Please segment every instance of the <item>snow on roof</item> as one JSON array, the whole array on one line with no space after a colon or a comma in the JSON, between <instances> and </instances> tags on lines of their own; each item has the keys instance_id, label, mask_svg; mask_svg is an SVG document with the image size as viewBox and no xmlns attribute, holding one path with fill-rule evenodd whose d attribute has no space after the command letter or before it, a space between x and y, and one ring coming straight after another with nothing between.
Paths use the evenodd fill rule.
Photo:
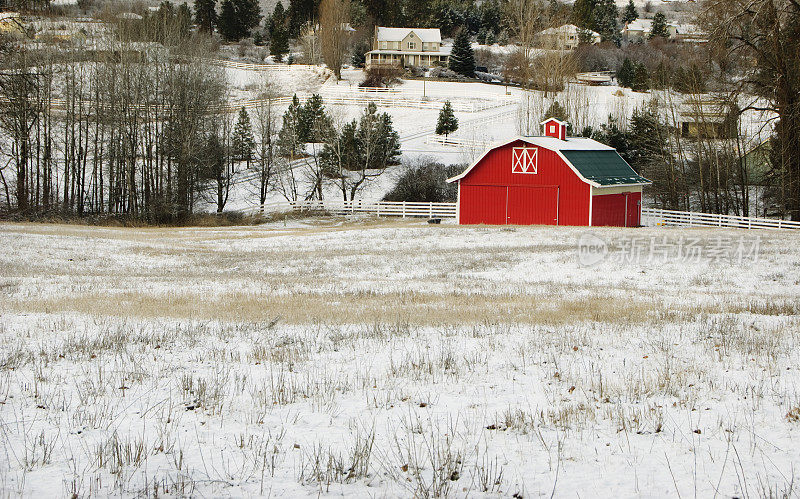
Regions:
<instances>
[{"instance_id":1,"label":"snow on roof","mask_svg":"<svg viewBox=\"0 0 800 499\"><path fill-rule=\"evenodd\" d=\"M646 185L652 182L640 176L617 154L616 149L589 138L577 137L569 137L564 140L543 136L521 136L514 139L492 146L462 173L446 180L451 183L464 178L474 167L478 165L489 152L516 142L521 141L555 151L559 154L568 166L583 180L591 185L598 187L617 185Z\"/></svg>"},{"instance_id":2,"label":"snow on roof","mask_svg":"<svg viewBox=\"0 0 800 499\"><path fill-rule=\"evenodd\" d=\"M558 34L577 35L581 31L587 31L593 35L600 36L598 32L587 30L583 30L577 26L573 24L568 24L555 28L549 28L539 32L538 34L543 34L547 35L552 34Z\"/></svg>"},{"instance_id":3,"label":"snow on roof","mask_svg":"<svg viewBox=\"0 0 800 499\"><path fill-rule=\"evenodd\" d=\"M371 50L365 54L374 54L397 55L420 55L443 56L447 56L451 55L451 47L442 47L437 51L409 51L395 50L381 49Z\"/></svg>"},{"instance_id":4,"label":"snow on roof","mask_svg":"<svg viewBox=\"0 0 800 499\"><path fill-rule=\"evenodd\" d=\"M429 43L441 43L441 34L439 29L407 28L376 27L376 37L378 41L401 41L412 32L419 37L422 42Z\"/></svg>"},{"instance_id":5,"label":"snow on roof","mask_svg":"<svg viewBox=\"0 0 800 499\"><path fill-rule=\"evenodd\" d=\"M626 30L649 32L653 21L650 19L641 18L637 18L626 25Z\"/></svg>"}]
</instances>

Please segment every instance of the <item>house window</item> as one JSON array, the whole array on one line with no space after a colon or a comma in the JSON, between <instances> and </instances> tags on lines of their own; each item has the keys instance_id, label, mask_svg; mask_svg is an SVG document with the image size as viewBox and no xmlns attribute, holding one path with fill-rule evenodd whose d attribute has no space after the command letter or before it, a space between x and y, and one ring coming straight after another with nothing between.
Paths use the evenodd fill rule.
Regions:
<instances>
[{"instance_id":1,"label":"house window","mask_svg":"<svg viewBox=\"0 0 800 499\"><path fill-rule=\"evenodd\" d=\"M387 48L387 43L386 41L382 41L381 44L381 49L386 50Z\"/></svg>"},{"instance_id":2,"label":"house window","mask_svg":"<svg viewBox=\"0 0 800 499\"><path fill-rule=\"evenodd\" d=\"M409 42L408 45L409 50L415 50L416 48L416 43L412 42Z\"/></svg>"},{"instance_id":3,"label":"house window","mask_svg":"<svg viewBox=\"0 0 800 499\"><path fill-rule=\"evenodd\" d=\"M538 149L535 147L516 147L512 149L512 173L533 174L537 173L538 154L537 153Z\"/></svg>"}]
</instances>

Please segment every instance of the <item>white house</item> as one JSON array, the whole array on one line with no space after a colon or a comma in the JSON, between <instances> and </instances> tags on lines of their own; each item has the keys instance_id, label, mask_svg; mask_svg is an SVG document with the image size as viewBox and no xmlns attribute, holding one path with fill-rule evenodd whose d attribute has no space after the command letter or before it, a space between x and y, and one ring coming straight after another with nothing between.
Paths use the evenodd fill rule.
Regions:
<instances>
[{"instance_id":1,"label":"white house","mask_svg":"<svg viewBox=\"0 0 800 499\"><path fill-rule=\"evenodd\" d=\"M537 33L536 38L537 45L542 48L558 50L573 50L578 47L582 37L583 32L583 38L593 44L601 42L601 35L595 31L584 30L573 24L568 24L559 27L546 29Z\"/></svg>"},{"instance_id":2,"label":"white house","mask_svg":"<svg viewBox=\"0 0 800 499\"><path fill-rule=\"evenodd\" d=\"M423 67L444 66L448 64L450 53L449 48L443 48L440 30L435 29L376 27L372 50L366 53L366 69L379 65L406 67L415 66Z\"/></svg>"}]
</instances>

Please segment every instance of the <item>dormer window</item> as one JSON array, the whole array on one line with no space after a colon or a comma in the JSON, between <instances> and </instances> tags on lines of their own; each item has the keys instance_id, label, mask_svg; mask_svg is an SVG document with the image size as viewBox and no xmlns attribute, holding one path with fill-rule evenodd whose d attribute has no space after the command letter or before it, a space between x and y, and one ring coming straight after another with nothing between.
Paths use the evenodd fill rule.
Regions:
<instances>
[{"instance_id":1,"label":"dormer window","mask_svg":"<svg viewBox=\"0 0 800 499\"><path fill-rule=\"evenodd\" d=\"M408 48L411 50L415 50L416 48L416 43L412 42L409 42L408 44Z\"/></svg>"}]
</instances>

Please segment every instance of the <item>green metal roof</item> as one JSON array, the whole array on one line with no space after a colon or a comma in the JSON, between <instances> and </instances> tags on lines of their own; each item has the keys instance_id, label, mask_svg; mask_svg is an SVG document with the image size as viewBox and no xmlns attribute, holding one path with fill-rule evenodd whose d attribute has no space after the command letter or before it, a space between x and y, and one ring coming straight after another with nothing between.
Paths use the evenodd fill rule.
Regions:
<instances>
[{"instance_id":1,"label":"green metal roof","mask_svg":"<svg viewBox=\"0 0 800 499\"><path fill-rule=\"evenodd\" d=\"M612 185L635 184L650 184L649 180L637 174L617 152L612 150L561 150L561 152L578 171L587 179L603 186Z\"/></svg>"}]
</instances>

